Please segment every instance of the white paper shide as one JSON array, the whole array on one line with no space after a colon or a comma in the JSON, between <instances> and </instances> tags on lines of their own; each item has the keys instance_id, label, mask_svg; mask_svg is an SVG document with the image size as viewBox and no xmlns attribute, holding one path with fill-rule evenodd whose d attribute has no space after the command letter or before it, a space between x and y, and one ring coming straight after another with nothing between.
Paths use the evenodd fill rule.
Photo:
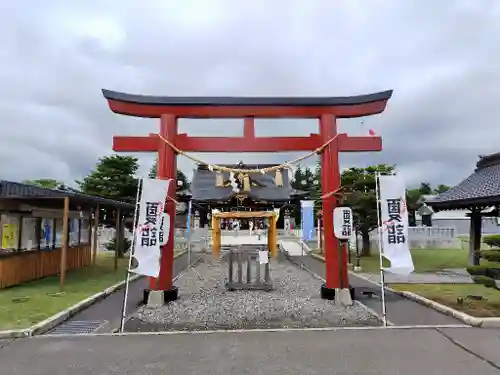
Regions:
<instances>
[{"instance_id":1,"label":"white paper shide","mask_svg":"<svg viewBox=\"0 0 500 375\"><path fill-rule=\"evenodd\" d=\"M142 192L140 200L138 223L136 231L134 247L133 262L130 271L139 274L158 278L160 267L161 252L160 248L161 242L165 243L168 238L170 220L168 220L168 216L164 216L164 207L168 192L169 185L172 180L148 179L143 179ZM160 234L162 218L163 215L163 230L161 235L162 239L160 243Z\"/></svg>"},{"instance_id":2,"label":"white paper shide","mask_svg":"<svg viewBox=\"0 0 500 375\"><path fill-rule=\"evenodd\" d=\"M259 263L261 264L265 264L269 263L269 252L266 250L262 251L259 251Z\"/></svg>"},{"instance_id":3,"label":"white paper shide","mask_svg":"<svg viewBox=\"0 0 500 375\"><path fill-rule=\"evenodd\" d=\"M351 207L336 207L333 213L333 217L334 231L335 237L341 240L348 240L352 237L353 233L353 213Z\"/></svg>"},{"instance_id":4,"label":"white paper shide","mask_svg":"<svg viewBox=\"0 0 500 375\"><path fill-rule=\"evenodd\" d=\"M410 250L408 235L408 214L406 200L405 184L403 179L398 176L379 176L381 215L381 226L382 246L383 256L390 261L392 267L384 269L386 271L398 274L407 275L414 271L414 266Z\"/></svg>"}]
</instances>

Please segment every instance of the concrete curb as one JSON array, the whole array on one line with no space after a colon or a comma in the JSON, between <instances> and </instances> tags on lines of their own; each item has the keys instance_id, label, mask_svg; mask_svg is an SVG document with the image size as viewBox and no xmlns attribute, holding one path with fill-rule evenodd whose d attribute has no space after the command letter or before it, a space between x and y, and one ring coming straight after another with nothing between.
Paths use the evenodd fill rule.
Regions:
<instances>
[{"instance_id":1,"label":"concrete curb","mask_svg":"<svg viewBox=\"0 0 500 375\"><path fill-rule=\"evenodd\" d=\"M325 258L322 256L311 252L310 255L312 257L323 262L325 261Z\"/></svg>"},{"instance_id":2,"label":"concrete curb","mask_svg":"<svg viewBox=\"0 0 500 375\"><path fill-rule=\"evenodd\" d=\"M90 306L102 300L125 286L126 281L124 280L107 288L103 291L95 294L44 320L26 329L10 330L0 331L0 339L9 338L20 338L29 337L42 334L50 330ZM129 282L132 282L144 276L140 275L135 275L130 277ZM174 259L186 253L187 251L175 254Z\"/></svg>"},{"instance_id":3,"label":"concrete curb","mask_svg":"<svg viewBox=\"0 0 500 375\"><path fill-rule=\"evenodd\" d=\"M465 313L452 308L414 293L405 291L399 291L386 286L385 289L393 293L418 303L422 305L433 309L446 315L451 316L473 327L500 327L500 317L486 317L482 318L478 317L474 317ZM349 271L351 273L355 276L380 287L381 287L380 283L375 282L365 277L353 272ZM315 254L311 254L314 258L324 262L324 258Z\"/></svg>"},{"instance_id":4,"label":"concrete curb","mask_svg":"<svg viewBox=\"0 0 500 375\"><path fill-rule=\"evenodd\" d=\"M117 332L97 333L84 333L76 335L72 334L45 335L33 337L36 339L42 340L56 337L61 339L68 338L97 337L143 336L158 336L181 335L197 335L220 334L230 334L234 333L238 334L270 332L275 333L300 332L324 332L347 331L370 331L393 330L413 330L417 329L426 330L433 330L447 328L462 328L471 327L464 325L413 325L409 326L346 326L328 327L306 328L272 328L250 329L231 329L188 331L184 330L180 331L135 332L115 333Z\"/></svg>"},{"instance_id":5,"label":"concrete curb","mask_svg":"<svg viewBox=\"0 0 500 375\"><path fill-rule=\"evenodd\" d=\"M389 289L393 292L399 295L416 302L420 304L431 308L442 313L453 317L465 323L474 327L500 327L500 317L486 317L482 318L478 317L474 317L447 306L426 298L417 294L411 292L394 290L395 289Z\"/></svg>"}]
</instances>

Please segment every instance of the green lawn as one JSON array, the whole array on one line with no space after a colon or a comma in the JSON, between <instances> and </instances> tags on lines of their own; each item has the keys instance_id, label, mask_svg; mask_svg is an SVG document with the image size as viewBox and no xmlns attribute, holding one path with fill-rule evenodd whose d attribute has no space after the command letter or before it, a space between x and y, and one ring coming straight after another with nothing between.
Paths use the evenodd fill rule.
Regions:
<instances>
[{"instance_id":1,"label":"green lawn","mask_svg":"<svg viewBox=\"0 0 500 375\"><path fill-rule=\"evenodd\" d=\"M59 277L49 277L20 285L0 290L0 330L26 328L47 318L67 308L92 295L97 293L118 282L124 280L129 258L119 259L118 270L114 272L114 261L112 253L104 253L97 258L96 265L76 270L68 271L64 294L56 294L50 297L50 294L59 292Z\"/></svg>"},{"instance_id":2,"label":"green lawn","mask_svg":"<svg viewBox=\"0 0 500 375\"><path fill-rule=\"evenodd\" d=\"M391 284L390 287L400 291L409 291L448 306L476 317L500 317L500 291L492 288L487 288L482 285L472 284ZM474 300L466 297L470 295L475 296L482 296L484 300ZM457 298L463 298L463 303L458 302Z\"/></svg>"},{"instance_id":3,"label":"green lawn","mask_svg":"<svg viewBox=\"0 0 500 375\"><path fill-rule=\"evenodd\" d=\"M413 260L415 267L415 272L430 272L440 270L447 268L466 268L468 264L467 265L468 250L454 249L416 249L411 251ZM379 272L379 256L377 252L368 257L361 257L360 262L363 272L374 273ZM351 261L354 265L356 262L355 254L351 254ZM390 263L384 258L384 267L389 267ZM481 263L486 265L491 263L481 259Z\"/></svg>"},{"instance_id":4,"label":"green lawn","mask_svg":"<svg viewBox=\"0 0 500 375\"><path fill-rule=\"evenodd\" d=\"M413 260L415 267L415 272L429 272L449 268L466 268L468 251L459 249L418 249L411 251ZM364 272L379 272L379 256L377 252L369 257L361 257L361 266ZM389 267L390 263L384 258L384 266ZM356 261L352 258L351 258L353 263Z\"/></svg>"}]
</instances>

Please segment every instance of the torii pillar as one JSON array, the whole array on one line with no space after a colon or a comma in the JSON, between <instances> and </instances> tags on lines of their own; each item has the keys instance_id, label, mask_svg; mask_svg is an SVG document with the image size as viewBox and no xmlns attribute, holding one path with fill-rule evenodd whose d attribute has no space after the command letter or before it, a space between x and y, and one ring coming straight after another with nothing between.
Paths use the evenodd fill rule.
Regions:
<instances>
[{"instance_id":1,"label":"torii pillar","mask_svg":"<svg viewBox=\"0 0 500 375\"><path fill-rule=\"evenodd\" d=\"M103 94L112 112L130 116L156 118L160 118L160 134L171 143L184 152L269 152L310 151L315 150L334 138L321 152L322 173L323 205L323 214L325 245L326 282L321 289L321 297L334 300L336 291L348 288L347 253L339 247L339 240L333 236L333 210L337 204L336 197L328 194L340 188L339 152L382 151L382 139L377 136L356 137L337 133L336 119L369 116L383 112L392 94L392 90L373 94L345 97L167 97L136 95L104 90ZM148 136L114 136L113 141L113 150L117 152L158 152L158 178L176 178L176 154L172 148L153 133ZM243 118L243 137L194 137L177 133L177 122L179 118ZM305 137L255 137L254 118L314 118L319 120L319 134L311 134ZM162 249L161 267L159 279L150 279L150 289L163 291L165 302L177 299L177 290L173 283L173 262L175 205L170 199L167 203L167 210L170 215L170 228L169 241ZM170 196L175 195L175 184L171 184Z\"/></svg>"}]
</instances>

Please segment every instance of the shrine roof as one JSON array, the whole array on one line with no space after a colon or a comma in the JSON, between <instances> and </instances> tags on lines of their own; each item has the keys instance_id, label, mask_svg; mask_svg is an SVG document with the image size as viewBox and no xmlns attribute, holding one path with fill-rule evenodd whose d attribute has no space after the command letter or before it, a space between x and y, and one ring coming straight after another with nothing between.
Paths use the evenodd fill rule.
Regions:
<instances>
[{"instance_id":1,"label":"shrine roof","mask_svg":"<svg viewBox=\"0 0 500 375\"><path fill-rule=\"evenodd\" d=\"M296 193L291 186L287 169L282 172L283 187L279 187L274 184L275 172L269 172L264 174L258 173L254 173L250 174L250 178L261 186L253 187L250 189L249 198L255 201L282 202L289 201ZM192 199L196 201L229 201L234 194L231 187L216 187L216 172L208 169L205 165L201 165L194 173L191 187ZM248 165L244 164L244 169L258 169L273 166L269 164L253 165ZM229 172L222 172L223 180L225 181L229 180ZM228 167L238 167L235 165L222 165Z\"/></svg>"},{"instance_id":2,"label":"shrine roof","mask_svg":"<svg viewBox=\"0 0 500 375\"><path fill-rule=\"evenodd\" d=\"M149 105L193 106L327 106L356 105L389 100L393 91L389 90L370 94L351 96L329 97L243 97L223 96L219 97L175 96L159 96L130 94L104 89L101 91L106 99L130 103Z\"/></svg>"},{"instance_id":3,"label":"shrine roof","mask_svg":"<svg viewBox=\"0 0 500 375\"><path fill-rule=\"evenodd\" d=\"M476 165L476 169L471 175L454 187L447 191L427 200L426 204L430 206L435 210L439 210L460 209L465 208L469 209L474 206L487 206L500 204L500 152L486 156L481 156Z\"/></svg>"}]
</instances>

